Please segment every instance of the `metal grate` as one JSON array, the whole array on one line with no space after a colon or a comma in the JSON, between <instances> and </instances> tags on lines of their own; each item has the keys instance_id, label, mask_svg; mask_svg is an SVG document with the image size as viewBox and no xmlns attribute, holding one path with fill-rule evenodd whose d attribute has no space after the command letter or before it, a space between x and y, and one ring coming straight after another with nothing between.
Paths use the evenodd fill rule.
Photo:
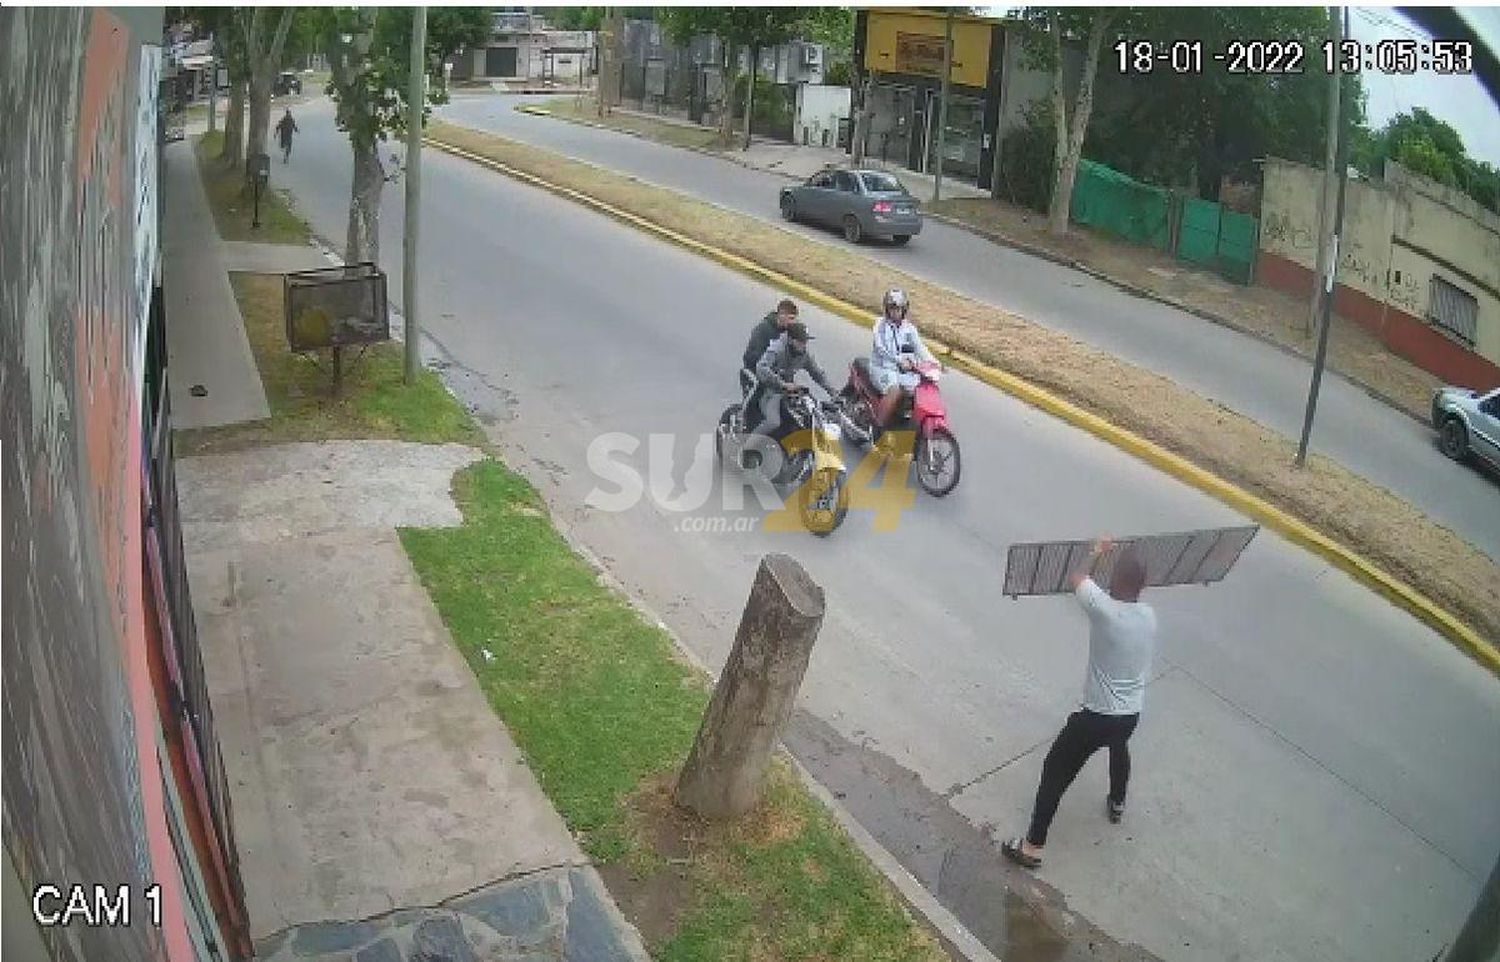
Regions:
<instances>
[{"instance_id":1,"label":"metal grate","mask_svg":"<svg viewBox=\"0 0 1500 962\"><path fill-rule=\"evenodd\" d=\"M1477 299L1470 293L1433 274L1430 284L1430 296L1429 317L1439 327L1471 346L1475 343L1477 332Z\"/></svg>"},{"instance_id":2,"label":"metal grate","mask_svg":"<svg viewBox=\"0 0 1500 962\"><path fill-rule=\"evenodd\" d=\"M390 339L385 273L372 263L359 263L341 267L317 269L285 274L284 285L286 335L291 349L295 352L378 342Z\"/></svg>"},{"instance_id":3,"label":"metal grate","mask_svg":"<svg viewBox=\"0 0 1500 962\"><path fill-rule=\"evenodd\" d=\"M1107 583L1112 576L1114 565L1126 547L1136 545L1144 556L1148 587L1161 587L1186 584L1209 584L1223 579L1260 528L1253 526L1208 529L1179 533L1142 536L1120 539L1096 561L1090 574L1096 581ZM1055 541L1011 545L1008 551L1003 593L1011 597L1068 593L1067 576L1086 561L1091 541Z\"/></svg>"}]
</instances>

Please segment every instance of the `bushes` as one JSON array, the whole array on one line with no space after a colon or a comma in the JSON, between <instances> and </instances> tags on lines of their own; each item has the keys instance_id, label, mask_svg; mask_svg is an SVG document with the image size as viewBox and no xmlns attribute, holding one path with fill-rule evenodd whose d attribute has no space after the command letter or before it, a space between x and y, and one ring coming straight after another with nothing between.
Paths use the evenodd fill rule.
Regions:
<instances>
[{"instance_id":1,"label":"bushes","mask_svg":"<svg viewBox=\"0 0 1500 962\"><path fill-rule=\"evenodd\" d=\"M1000 168L1002 193L1013 203L1044 212L1049 209L1052 192L1055 136L1051 103L1046 100L1038 100L1026 109L1022 126L1005 134L1001 146L1001 164Z\"/></svg>"},{"instance_id":2,"label":"bushes","mask_svg":"<svg viewBox=\"0 0 1500 962\"><path fill-rule=\"evenodd\" d=\"M753 109L752 130L765 135L790 139L793 122L794 105L793 94L789 88L759 77L756 81ZM736 79L733 100L736 116L743 118L748 74L742 74Z\"/></svg>"}]
</instances>

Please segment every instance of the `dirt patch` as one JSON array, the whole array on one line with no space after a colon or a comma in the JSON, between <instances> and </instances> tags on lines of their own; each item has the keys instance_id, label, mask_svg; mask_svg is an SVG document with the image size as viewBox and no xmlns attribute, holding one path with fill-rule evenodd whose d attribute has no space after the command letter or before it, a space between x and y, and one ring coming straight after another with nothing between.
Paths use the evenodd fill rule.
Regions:
<instances>
[{"instance_id":1,"label":"dirt patch","mask_svg":"<svg viewBox=\"0 0 1500 962\"><path fill-rule=\"evenodd\" d=\"M648 945L659 946L677 931L682 917L701 896L692 868L696 860L704 856L708 825L671 802L671 781L664 775L648 783L625 802L631 813L630 829L652 856L599 865L598 870L623 913L635 925Z\"/></svg>"},{"instance_id":2,"label":"dirt patch","mask_svg":"<svg viewBox=\"0 0 1500 962\"><path fill-rule=\"evenodd\" d=\"M1080 263L1116 281L1153 293L1186 309L1211 314L1217 321L1269 340L1310 359L1316 350L1316 334L1306 329L1308 300L1257 285L1242 286L1194 269L1164 253L1114 239L1075 225L1066 238L1056 238L1047 231L1046 215L990 199L954 199L932 204L930 209L996 241L1041 250ZM1440 379L1387 350L1378 337L1354 321L1335 314L1330 333L1327 361L1328 367L1417 418L1426 419L1433 391L1441 385Z\"/></svg>"},{"instance_id":3,"label":"dirt patch","mask_svg":"<svg viewBox=\"0 0 1500 962\"><path fill-rule=\"evenodd\" d=\"M883 291L894 282L912 291L925 330L955 348L1037 384L1237 484L1359 552L1466 621L1493 643L1500 639L1500 566L1457 534L1431 520L1401 498L1321 456L1313 455L1303 470L1292 468L1295 444L1255 422L1159 376L1053 330L876 263L854 252L814 241L763 222L548 151L452 124L436 123L431 132L436 139L581 192L676 231L741 256L875 313Z\"/></svg>"},{"instance_id":4,"label":"dirt patch","mask_svg":"<svg viewBox=\"0 0 1500 962\"><path fill-rule=\"evenodd\" d=\"M788 873L799 874L816 888L838 882L831 874L848 867L828 862L828 853L815 844L811 853L801 854L809 838L820 839L831 829L812 815L789 770L777 762L768 774L767 792L757 811L729 822L708 822L677 806L672 799L674 780L671 772L649 779L624 800L633 845L631 857L597 867L621 911L635 925L653 954L672 944L696 960L690 945L705 946L693 939L683 940L683 931L709 919L708 929L723 927L722 934L749 939L749 959L770 961L845 958L844 954L807 956L777 941L797 919L796 905L784 896L767 897L764 886L777 890L797 884ZM963 959L960 953L918 919L919 929L912 930L901 958L931 962ZM737 925L720 916L733 917L734 911L715 906L715 899L724 895L745 896L752 923L746 917ZM822 924L827 934L846 941L857 928L844 912L836 912ZM816 931L794 942L805 947L819 942ZM779 849L799 854L776 855Z\"/></svg>"}]
</instances>

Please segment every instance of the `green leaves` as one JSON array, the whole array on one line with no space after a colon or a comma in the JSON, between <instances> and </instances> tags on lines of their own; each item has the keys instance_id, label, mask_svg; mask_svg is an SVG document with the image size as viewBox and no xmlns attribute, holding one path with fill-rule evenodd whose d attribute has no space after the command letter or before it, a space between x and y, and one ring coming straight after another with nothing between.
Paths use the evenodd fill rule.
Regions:
<instances>
[{"instance_id":1,"label":"green leaves","mask_svg":"<svg viewBox=\"0 0 1500 962\"><path fill-rule=\"evenodd\" d=\"M340 128L349 132L356 147L368 148L376 142L404 134L406 126L406 100L410 78L410 51L413 13L411 8L384 7L380 8L320 8L319 30L328 49L333 76L329 91L337 103L336 119ZM448 102L443 62L461 47L481 43L489 37L492 22L488 8L428 8L425 50L428 76L427 105ZM430 111L424 106L424 121Z\"/></svg>"},{"instance_id":2,"label":"green leaves","mask_svg":"<svg viewBox=\"0 0 1500 962\"><path fill-rule=\"evenodd\" d=\"M1317 8L1219 6L1215 7L1127 9L1109 21L1096 91L1098 114L1084 145L1085 155L1150 182L1173 185L1193 184L1201 196L1215 198L1224 175L1254 176L1254 161L1269 154L1320 165L1326 141L1327 78L1320 47L1328 32L1327 11ZM1276 77L1232 72L1210 59L1233 43L1253 39L1301 42L1307 52L1302 73ZM1161 50L1178 41L1202 42L1205 61L1203 73L1177 74L1164 65L1146 74L1120 75L1112 48L1117 40L1148 41ZM1022 18L1032 27L1024 48L1033 65L1050 67L1054 60L1047 25L1053 17L1061 24L1064 39L1080 45L1102 8L1027 8ZM1357 75L1348 75L1348 104L1356 123L1363 118L1362 94Z\"/></svg>"},{"instance_id":3,"label":"green leaves","mask_svg":"<svg viewBox=\"0 0 1500 962\"><path fill-rule=\"evenodd\" d=\"M1458 132L1423 108L1418 107L1409 112L1398 114L1378 131L1358 130L1351 153L1354 165L1368 176L1382 177L1386 158L1390 158L1413 172L1463 191L1486 208L1500 212L1500 174L1490 164L1470 158Z\"/></svg>"},{"instance_id":4,"label":"green leaves","mask_svg":"<svg viewBox=\"0 0 1500 962\"><path fill-rule=\"evenodd\" d=\"M827 29L835 33L841 15L837 9L786 7L670 7L658 9L656 18L671 41L679 45L685 44L698 34L713 34L730 47L768 47L787 42L805 30ZM852 46L852 12L849 12L850 42Z\"/></svg>"}]
</instances>

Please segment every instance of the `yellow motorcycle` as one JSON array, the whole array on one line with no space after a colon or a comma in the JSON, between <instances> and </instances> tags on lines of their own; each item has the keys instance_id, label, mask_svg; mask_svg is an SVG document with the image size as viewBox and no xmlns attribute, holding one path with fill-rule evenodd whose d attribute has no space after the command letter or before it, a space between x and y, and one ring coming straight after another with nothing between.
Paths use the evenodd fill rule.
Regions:
<instances>
[{"instance_id":1,"label":"yellow motorcycle","mask_svg":"<svg viewBox=\"0 0 1500 962\"><path fill-rule=\"evenodd\" d=\"M754 391L752 383L741 402L730 406L722 413L716 431L716 452L723 463L727 452L742 471L775 470L769 479L785 498L789 494L795 501L796 514L805 529L820 537L828 536L842 524L848 512L847 470L843 458L838 405L832 401L817 401L805 389L785 395L787 421L778 439L782 457L765 458L765 451L751 443L744 413ZM757 436L763 445L774 440Z\"/></svg>"}]
</instances>

